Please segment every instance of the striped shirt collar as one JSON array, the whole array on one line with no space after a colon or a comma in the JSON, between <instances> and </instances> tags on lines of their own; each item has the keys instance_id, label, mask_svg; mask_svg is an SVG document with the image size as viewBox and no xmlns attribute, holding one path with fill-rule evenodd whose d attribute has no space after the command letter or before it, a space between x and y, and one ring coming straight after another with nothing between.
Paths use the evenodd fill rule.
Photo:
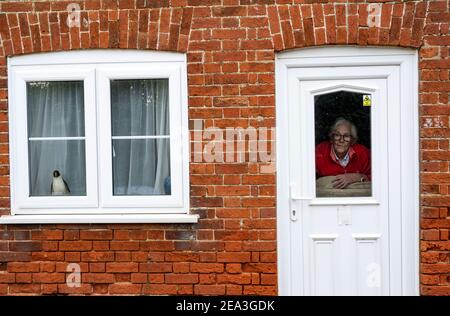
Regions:
<instances>
[{"instance_id":1,"label":"striped shirt collar","mask_svg":"<svg viewBox=\"0 0 450 316\"><path fill-rule=\"evenodd\" d=\"M350 160L350 159L355 153L354 149L351 146L349 149L346 154L344 158L340 159L339 158L335 152L332 144L331 148L330 155L333 161L345 168L348 164Z\"/></svg>"}]
</instances>

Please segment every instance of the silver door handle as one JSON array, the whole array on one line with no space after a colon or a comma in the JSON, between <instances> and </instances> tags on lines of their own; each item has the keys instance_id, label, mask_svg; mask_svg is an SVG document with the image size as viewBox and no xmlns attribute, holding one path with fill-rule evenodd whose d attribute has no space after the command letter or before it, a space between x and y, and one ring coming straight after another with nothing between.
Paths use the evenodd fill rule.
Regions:
<instances>
[{"instance_id":1,"label":"silver door handle","mask_svg":"<svg viewBox=\"0 0 450 316\"><path fill-rule=\"evenodd\" d=\"M298 212L297 207L293 205L291 208L291 212L290 216L292 221L296 221L297 219ZM294 201L308 201L313 199L309 197L295 196L291 196L291 200Z\"/></svg>"},{"instance_id":2,"label":"silver door handle","mask_svg":"<svg viewBox=\"0 0 450 316\"><path fill-rule=\"evenodd\" d=\"M291 184L290 187L290 199L293 201L305 201L312 200L312 198L303 196L298 196L293 193L295 192L299 192L296 190L296 186L295 184ZM295 205L292 205L290 212L290 217L292 221L296 221L297 220L298 210L297 210Z\"/></svg>"}]
</instances>

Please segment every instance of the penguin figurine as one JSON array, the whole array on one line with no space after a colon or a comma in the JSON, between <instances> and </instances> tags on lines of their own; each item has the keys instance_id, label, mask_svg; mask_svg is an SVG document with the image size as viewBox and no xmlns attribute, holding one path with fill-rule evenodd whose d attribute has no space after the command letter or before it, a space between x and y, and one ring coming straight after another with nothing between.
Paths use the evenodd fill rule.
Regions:
<instances>
[{"instance_id":1,"label":"penguin figurine","mask_svg":"<svg viewBox=\"0 0 450 316\"><path fill-rule=\"evenodd\" d=\"M51 185L51 194L54 195L65 195L70 192L70 190L66 182L63 178L58 170L54 170L53 173L53 179Z\"/></svg>"}]
</instances>

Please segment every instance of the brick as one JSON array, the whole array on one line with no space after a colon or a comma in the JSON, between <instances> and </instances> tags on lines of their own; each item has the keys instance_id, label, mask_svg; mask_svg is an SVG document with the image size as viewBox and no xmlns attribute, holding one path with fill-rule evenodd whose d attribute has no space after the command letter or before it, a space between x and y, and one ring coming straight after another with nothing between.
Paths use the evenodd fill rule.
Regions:
<instances>
[{"instance_id":1,"label":"brick","mask_svg":"<svg viewBox=\"0 0 450 316\"><path fill-rule=\"evenodd\" d=\"M165 283L170 284L195 284L199 282L198 274L166 274L165 277Z\"/></svg>"},{"instance_id":2,"label":"brick","mask_svg":"<svg viewBox=\"0 0 450 316\"><path fill-rule=\"evenodd\" d=\"M223 206L223 199L220 197L208 197L210 198L203 197L199 198L195 197L191 197L191 205L194 207L200 207L198 206L205 207L219 207Z\"/></svg>"},{"instance_id":3,"label":"brick","mask_svg":"<svg viewBox=\"0 0 450 316\"><path fill-rule=\"evenodd\" d=\"M139 242L140 241L111 241L110 244L110 249L116 251L121 250L125 250L130 251L139 250L140 245Z\"/></svg>"},{"instance_id":4,"label":"brick","mask_svg":"<svg viewBox=\"0 0 450 316\"><path fill-rule=\"evenodd\" d=\"M215 97L213 102L214 106L221 107L225 107L244 106L248 106L249 102L247 97Z\"/></svg>"},{"instance_id":5,"label":"brick","mask_svg":"<svg viewBox=\"0 0 450 316\"><path fill-rule=\"evenodd\" d=\"M41 287L41 285L39 284L11 284L9 287L9 293L14 294L36 294L40 293Z\"/></svg>"},{"instance_id":6,"label":"brick","mask_svg":"<svg viewBox=\"0 0 450 316\"><path fill-rule=\"evenodd\" d=\"M194 285L194 294L199 295L224 295L225 293L225 289L226 289L225 285Z\"/></svg>"},{"instance_id":7,"label":"brick","mask_svg":"<svg viewBox=\"0 0 450 316\"><path fill-rule=\"evenodd\" d=\"M140 242L140 250L160 251L169 251L174 250L174 243L171 241L147 241L143 242Z\"/></svg>"},{"instance_id":8,"label":"brick","mask_svg":"<svg viewBox=\"0 0 450 316\"><path fill-rule=\"evenodd\" d=\"M220 87L214 86L204 86L202 87L190 87L189 90L190 95L194 96L198 95L199 96L209 96L220 95Z\"/></svg>"},{"instance_id":9,"label":"brick","mask_svg":"<svg viewBox=\"0 0 450 316\"><path fill-rule=\"evenodd\" d=\"M449 273L450 269L449 265L447 264L437 263L439 264L421 264L421 272L427 274L428 274Z\"/></svg>"},{"instance_id":10,"label":"brick","mask_svg":"<svg viewBox=\"0 0 450 316\"><path fill-rule=\"evenodd\" d=\"M276 273L276 266L275 264L267 263L244 263L242 268L244 272L255 272L260 273L258 272L272 273Z\"/></svg>"},{"instance_id":11,"label":"brick","mask_svg":"<svg viewBox=\"0 0 450 316\"><path fill-rule=\"evenodd\" d=\"M168 240L195 240L196 234L196 232L191 230L188 231L184 230L182 231L166 231L165 234L165 239Z\"/></svg>"},{"instance_id":12,"label":"brick","mask_svg":"<svg viewBox=\"0 0 450 316\"><path fill-rule=\"evenodd\" d=\"M70 287L65 284L58 284L58 290L57 288L58 294L91 294L93 291L93 286L90 284L81 284L81 286L79 287Z\"/></svg>"},{"instance_id":13,"label":"brick","mask_svg":"<svg viewBox=\"0 0 450 316\"><path fill-rule=\"evenodd\" d=\"M221 284L225 283L226 284L238 284L242 285L251 283L251 274L247 273L243 273L239 274L221 274L217 276L217 283Z\"/></svg>"},{"instance_id":14,"label":"brick","mask_svg":"<svg viewBox=\"0 0 450 316\"><path fill-rule=\"evenodd\" d=\"M92 242L90 241L60 241L59 244L59 249L62 251L84 251L91 250L92 248Z\"/></svg>"},{"instance_id":15,"label":"brick","mask_svg":"<svg viewBox=\"0 0 450 316\"><path fill-rule=\"evenodd\" d=\"M28 12L32 11L33 5L31 2L6 2L0 4L0 12Z\"/></svg>"},{"instance_id":16,"label":"brick","mask_svg":"<svg viewBox=\"0 0 450 316\"><path fill-rule=\"evenodd\" d=\"M173 270L173 265L170 263L140 263L139 266L139 271L142 272L161 273L165 273L172 272Z\"/></svg>"},{"instance_id":17,"label":"brick","mask_svg":"<svg viewBox=\"0 0 450 316\"><path fill-rule=\"evenodd\" d=\"M148 282L151 284L163 284L164 282L164 274L149 274L148 277Z\"/></svg>"},{"instance_id":18,"label":"brick","mask_svg":"<svg viewBox=\"0 0 450 316\"><path fill-rule=\"evenodd\" d=\"M11 272L39 272L39 263L37 262L22 263L20 262L11 262L9 263L8 264L8 271Z\"/></svg>"},{"instance_id":19,"label":"brick","mask_svg":"<svg viewBox=\"0 0 450 316\"><path fill-rule=\"evenodd\" d=\"M33 282L32 279L32 273L16 273L15 278L15 283L20 283L29 284Z\"/></svg>"},{"instance_id":20,"label":"brick","mask_svg":"<svg viewBox=\"0 0 450 316\"><path fill-rule=\"evenodd\" d=\"M276 295L276 288L272 286L256 286L250 285L252 286L244 286L243 294L246 295Z\"/></svg>"},{"instance_id":21,"label":"brick","mask_svg":"<svg viewBox=\"0 0 450 316\"><path fill-rule=\"evenodd\" d=\"M169 5L169 0L158 0L150 1L140 0L136 0L136 7L139 8L155 8L168 7Z\"/></svg>"},{"instance_id":22,"label":"brick","mask_svg":"<svg viewBox=\"0 0 450 316\"><path fill-rule=\"evenodd\" d=\"M246 38L246 34L247 34L246 30L226 29L213 29L212 32L212 39L233 39Z\"/></svg>"},{"instance_id":23,"label":"brick","mask_svg":"<svg viewBox=\"0 0 450 316\"><path fill-rule=\"evenodd\" d=\"M269 8L268 6L268 11L269 23L272 34L280 33L280 28L278 12L276 7L270 6Z\"/></svg>"},{"instance_id":24,"label":"brick","mask_svg":"<svg viewBox=\"0 0 450 316\"><path fill-rule=\"evenodd\" d=\"M55 263L51 262L44 262L40 264L40 271L43 272L55 272Z\"/></svg>"},{"instance_id":25,"label":"brick","mask_svg":"<svg viewBox=\"0 0 450 316\"><path fill-rule=\"evenodd\" d=\"M242 295L243 292L242 287L241 285L226 285L226 295Z\"/></svg>"},{"instance_id":26,"label":"brick","mask_svg":"<svg viewBox=\"0 0 450 316\"><path fill-rule=\"evenodd\" d=\"M143 292L144 294L153 295L176 295L177 293L177 285L156 284L151 284L151 285L143 287Z\"/></svg>"},{"instance_id":27,"label":"brick","mask_svg":"<svg viewBox=\"0 0 450 316\"><path fill-rule=\"evenodd\" d=\"M103 263L94 262L96 263L89 263L89 271L93 273L100 272L105 272L106 270L106 264L102 262Z\"/></svg>"},{"instance_id":28,"label":"brick","mask_svg":"<svg viewBox=\"0 0 450 316\"><path fill-rule=\"evenodd\" d=\"M325 17L326 23L326 39L327 43L336 43L336 26L335 17L333 16L327 16Z\"/></svg>"},{"instance_id":29,"label":"brick","mask_svg":"<svg viewBox=\"0 0 450 316\"><path fill-rule=\"evenodd\" d=\"M83 252L81 255L81 261L88 262L99 262L114 261L114 253L112 252Z\"/></svg>"},{"instance_id":30,"label":"brick","mask_svg":"<svg viewBox=\"0 0 450 316\"><path fill-rule=\"evenodd\" d=\"M119 9L133 9L135 4L133 3L136 1L132 0L118 0L118 5Z\"/></svg>"},{"instance_id":31,"label":"brick","mask_svg":"<svg viewBox=\"0 0 450 316\"><path fill-rule=\"evenodd\" d=\"M48 283L52 284L57 283L64 283L66 282L65 275L64 273L34 273L33 276L33 283Z\"/></svg>"},{"instance_id":32,"label":"brick","mask_svg":"<svg viewBox=\"0 0 450 316\"><path fill-rule=\"evenodd\" d=\"M314 45L315 41L313 24L313 20L310 18L306 19L303 19L303 26L305 37L305 45L309 46Z\"/></svg>"},{"instance_id":33,"label":"brick","mask_svg":"<svg viewBox=\"0 0 450 316\"><path fill-rule=\"evenodd\" d=\"M450 286L421 286L421 294L424 295L442 296L444 295L448 296L450 292Z\"/></svg>"},{"instance_id":34,"label":"brick","mask_svg":"<svg viewBox=\"0 0 450 316\"><path fill-rule=\"evenodd\" d=\"M212 11L213 15L216 16L224 17L235 16L245 16L247 13L247 8L244 6L228 6L226 7L214 7Z\"/></svg>"},{"instance_id":35,"label":"brick","mask_svg":"<svg viewBox=\"0 0 450 316\"><path fill-rule=\"evenodd\" d=\"M242 265L238 263L227 263L226 266L226 272L231 274L242 273Z\"/></svg>"},{"instance_id":36,"label":"brick","mask_svg":"<svg viewBox=\"0 0 450 316\"><path fill-rule=\"evenodd\" d=\"M20 33L22 37L25 37L30 36L29 22L26 14L25 13L22 13L18 14L19 19Z\"/></svg>"},{"instance_id":37,"label":"brick","mask_svg":"<svg viewBox=\"0 0 450 316\"><path fill-rule=\"evenodd\" d=\"M267 25L268 21L266 17L248 17L246 18L241 18L239 21L240 26L243 27L255 28L258 27L263 27Z\"/></svg>"},{"instance_id":38,"label":"brick","mask_svg":"<svg viewBox=\"0 0 450 316\"><path fill-rule=\"evenodd\" d=\"M250 253L246 252L231 252L229 253L218 253L217 256L217 261L220 262L249 262L250 260Z\"/></svg>"},{"instance_id":39,"label":"brick","mask_svg":"<svg viewBox=\"0 0 450 316\"><path fill-rule=\"evenodd\" d=\"M148 281L148 279L147 274L141 273L134 273L132 274L131 275L131 282L134 283L147 283Z\"/></svg>"},{"instance_id":40,"label":"brick","mask_svg":"<svg viewBox=\"0 0 450 316\"><path fill-rule=\"evenodd\" d=\"M32 239L45 240L62 240L63 238L63 231L61 230L43 230L41 231L32 231L31 233Z\"/></svg>"},{"instance_id":41,"label":"brick","mask_svg":"<svg viewBox=\"0 0 450 316\"><path fill-rule=\"evenodd\" d=\"M192 272L203 273L222 273L224 270L224 265L219 263L191 263L190 267L190 271Z\"/></svg>"},{"instance_id":42,"label":"brick","mask_svg":"<svg viewBox=\"0 0 450 316\"><path fill-rule=\"evenodd\" d=\"M108 241L93 241L92 244L92 249L98 251L102 251L109 250L110 248L110 242Z\"/></svg>"},{"instance_id":43,"label":"brick","mask_svg":"<svg viewBox=\"0 0 450 316\"><path fill-rule=\"evenodd\" d=\"M83 273L82 276L82 282L89 283L96 283L94 284L103 283L114 283L114 274L104 273Z\"/></svg>"},{"instance_id":44,"label":"brick","mask_svg":"<svg viewBox=\"0 0 450 316\"><path fill-rule=\"evenodd\" d=\"M16 241L14 242L10 242L9 245L9 250L12 251L23 252L27 252L40 251L42 246L40 242L20 241Z\"/></svg>"},{"instance_id":45,"label":"brick","mask_svg":"<svg viewBox=\"0 0 450 316\"><path fill-rule=\"evenodd\" d=\"M275 274L261 274L261 285L276 285L277 283L277 275Z\"/></svg>"},{"instance_id":46,"label":"brick","mask_svg":"<svg viewBox=\"0 0 450 316\"><path fill-rule=\"evenodd\" d=\"M139 267L138 263L122 263L112 262L108 262L106 265L106 272L117 273L126 273L137 272L139 271Z\"/></svg>"},{"instance_id":47,"label":"brick","mask_svg":"<svg viewBox=\"0 0 450 316\"><path fill-rule=\"evenodd\" d=\"M115 279L116 283L127 283L131 282L131 274L129 273L119 273L115 274Z\"/></svg>"},{"instance_id":48,"label":"brick","mask_svg":"<svg viewBox=\"0 0 450 316\"><path fill-rule=\"evenodd\" d=\"M0 283L15 283L16 281L16 274L13 273L3 272L4 271L0 272Z\"/></svg>"},{"instance_id":49,"label":"brick","mask_svg":"<svg viewBox=\"0 0 450 316\"><path fill-rule=\"evenodd\" d=\"M282 31L284 43L284 48L286 49L293 48L295 45L295 41L293 31L293 29L290 22L288 21L282 21L281 24Z\"/></svg>"},{"instance_id":50,"label":"brick","mask_svg":"<svg viewBox=\"0 0 450 316\"><path fill-rule=\"evenodd\" d=\"M172 252L165 254L165 261L170 262L198 262L199 260L199 255L198 253L194 253L184 252L186 253L180 252Z\"/></svg>"},{"instance_id":51,"label":"brick","mask_svg":"<svg viewBox=\"0 0 450 316\"><path fill-rule=\"evenodd\" d=\"M173 272L176 273L189 273L190 271L190 264L188 263L181 262L177 263L173 263Z\"/></svg>"},{"instance_id":52,"label":"brick","mask_svg":"<svg viewBox=\"0 0 450 316\"><path fill-rule=\"evenodd\" d=\"M422 240L439 240L440 234L439 235L439 230L425 230L423 231L422 232Z\"/></svg>"},{"instance_id":53,"label":"brick","mask_svg":"<svg viewBox=\"0 0 450 316\"><path fill-rule=\"evenodd\" d=\"M63 252L36 252L38 253L33 253L31 256L32 260L39 261L64 261L65 255L65 253Z\"/></svg>"},{"instance_id":54,"label":"brick","mask_svg":"<svg viewBox=\"0 0 450 316\"><path fill-rule=\"evenodd\" d=\"M274 65L272 62L266 63L256 62L252 62L254 63L240 63L239 67L240 71L245 72L272 72L274 69Z\"/></svg>"},{"instance_id":55,"label":"brick","mask_svg":"<svg viewBox=\"0 0 450 316\"><path fill-rule=\"evenodd\" d=\"M192 8L184 8L183 10L181 23L180 26L180 34L185 35L189 35L190 30L192 21L193 12Z\"/></svg>"}]
</instances>

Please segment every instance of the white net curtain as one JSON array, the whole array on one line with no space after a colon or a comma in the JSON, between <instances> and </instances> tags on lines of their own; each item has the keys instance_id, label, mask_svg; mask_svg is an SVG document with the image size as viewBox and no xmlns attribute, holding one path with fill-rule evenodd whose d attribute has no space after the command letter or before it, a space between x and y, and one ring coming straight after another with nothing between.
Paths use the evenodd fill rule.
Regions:
<instances>
[{"instance_id":1,"label":"white net curtain","mask_svg":"<svg viewBox=\"0 0 450 316\"><path fill-rule=\"evenodd\" d=\"M170 157L169 126L168 79L143 79L139 80L111 80L111 91L113 166L113 195L159 195L170 194Z\"/></svg>"},{"instance_id":2,"label":"white net curtain","mask_svg":"<svg viewBox=\"0 0 450 316\"><path fill-rule=\"evenodd\" d=\"M42 196L51 195L51 185L54 170L58 170L66 181L69 187L71 195L86 196L85 150L84 103L84 96L83 81L69 81L61 82L42 81L38 82L28 82L27 88L28 128L30 196Z\"/></svg>"},{"instance_id":3,"label":"white net curtain","mask_svg":"<svg viewBox=\"0 0 450 316\"><path fill-rule=\"evenodd\" d=\"M168 79L144 79L142 80L112 80L111 85L113 184L113 195L159 195L170 194L170 153L169 130ZM83 81L40 81L27 84L30 195L35 196L44 196L51 195L52 172L58 169L68 185L71 195L86 196L85 136L84 117L84 98Z\"/></svg>"}]
</instances>

